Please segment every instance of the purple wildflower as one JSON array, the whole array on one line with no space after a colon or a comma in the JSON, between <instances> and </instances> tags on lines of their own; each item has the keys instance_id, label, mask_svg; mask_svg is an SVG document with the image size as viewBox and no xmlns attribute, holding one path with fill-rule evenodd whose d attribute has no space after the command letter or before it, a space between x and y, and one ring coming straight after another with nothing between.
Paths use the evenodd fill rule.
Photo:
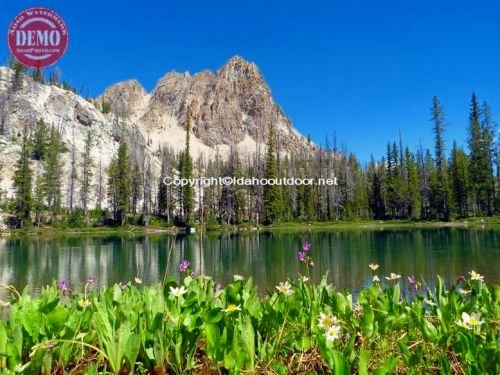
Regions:
<instances>
[{"instance_id":1,"label":"purple wildflower","mask_svg":"<svg viewBox=\"0 0 500 375\"><path fill-rule=\"evenodd\" d=\"M222 288L222 284L218 283L217 282L215 289L216 292L220 291Z\"/></svg>"},{"instance_id":2,"label":"purple wildflower","mask_svg":"<svg viewBox=\"0 0 500 375\"><path fill-rule=\"evenodd\" d=\"M65 280L61 280L63 281L60 281L57 285L60 290L64 292L69 290L69 285L67 281Z\"/></svg>"},{"instance_id":3,"label":"purple wildflower","mask_svg":"<svg viewBox=\"0 0 500 375\"><path fill-rule=\"evenodd\" d=\"M91 276L89 277L88 278L87 283L90 285L95 284L96 280L96 277Z\"/></svg>"},{"instance_id":4,"label":"purple wildflower","mask_svg":"<svg viewBox=\"0 0 500 375\"><path fill-rule=\"evenodd\" d=\"M303 248L304 252L308 252L311 248L311 243L308 241L307 241L303 244Z\"/></svg>"},{"instance_id":5,"label":"purple wildflower","mask_svg":"<svg viewBox=\"0 0 500 375\"><path fill-rule=\"evenodd\" d=\"M302 251L299 251L298 254L298 258L300 262L304 262L306 257L306 253Z\"/></svg>"},{"instance_id":6,"label":"purple wildflower","mask_svg":"<svg viewBox=\"0 0 500 375\"><path fill-rule=\"evenodd\" d=\"M413 285L417 282L416 281L414 276L408 276L407 278L409 283L412 285Z\"/></svg>"},{"instance_id":7,"label":"purple wildflower","mask_svg":"<svg viewBox=\"0 0 500 375\"><path fill-rule=\"evenodd\" d=\"M463 275L459 275L461 276L457 276L456 279L457 282L465 281L465 276Z\"/></svg>"},{"instance_id":8,"label":"purple wildflower","mask_svg":"<svg viewBox=\"0 0 500 375\"><path fill-rule=\"evenodd\" d=\"M186 272L188 269L190 265L190 264L187 260L183 260L179 265L178 267L180 272Z\"/></svg>"},{"instance_id":9,"label":"purple wildflower","mask_svg":"<svg viewBox=\"0 0 500 375\"><path fill-rule=\"evenodd\" d=\"M193 279L196 275L196 274L193 270L193 273L192 271L190 275Z\"/></svg>"}]
</instances>

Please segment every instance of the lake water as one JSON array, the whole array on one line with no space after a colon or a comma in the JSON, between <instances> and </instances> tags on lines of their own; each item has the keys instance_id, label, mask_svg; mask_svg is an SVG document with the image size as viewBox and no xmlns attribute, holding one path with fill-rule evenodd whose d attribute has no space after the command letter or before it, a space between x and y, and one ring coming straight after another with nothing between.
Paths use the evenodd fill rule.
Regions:
<instances>
[{"instance_id":1,"label":"lake water","mask_svg":"<svg viewBox=\"0 0 500 375\"><path fill-rule=\"evenodd\" d=\"M178 265L183 259L188 259L194 272L212 276L215 280L225 284L232 280L235 273L246 277L253 276L256 284L262 292L269 290L288 277L296 278L299 273L305 274L305 268L297 261L297 254L306 240L312 243L310 254L316 264L312 272L312 279L317 281L328 271L328 279L340 289L347 288L354 291L371 283L371 272L367 265L373 261L381 265L377 273L382 278L392 272L402 274L406 285L406 275L415 275L433 286L437 273L449 280L474 270L485 276L485 281L490 284L500 284L500 230L441 228L437 229L416 229L398 230L394 229L274 232L231 234L186 235L174 237L169 235L77 235L68 235L10 238L0 238L0 284L14 284L19 290L29 285L31 292L38 293L41 287L55 280L68 280L72 288L81 289L89 276L95 276L99 285L103 286L122 281L127 282L138 276L147 284L161 281L166 273L179 276ZM0 288L0 298L7 298L4 290Z\"/></svg>"}]
</instances>

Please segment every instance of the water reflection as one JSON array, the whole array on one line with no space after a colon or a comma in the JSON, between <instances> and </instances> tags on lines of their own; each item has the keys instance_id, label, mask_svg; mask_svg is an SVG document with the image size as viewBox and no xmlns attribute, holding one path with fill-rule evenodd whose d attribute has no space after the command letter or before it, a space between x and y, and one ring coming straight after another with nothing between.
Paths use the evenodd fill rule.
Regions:
<instances>
[{"instance_id":1,"label":"water reflection","mask_svg":"<svg viewBox=\"0 0 500 375\"><path fill-rule=\"evenodd\" d=\"M166 273L178 275L177 265L184 259L190 260L193 271L211 276L224 284L230 282L235 274L254 277L256 283L262 291L271 289L280 281L306 271L297 260L297 253L306 239L312 243L311 255L315 263L311 276L317 282L327 271L329 280L341 289L356 290L371 283L371 272L367 265L374 261L381 265L377 272L381 278L391 272L420 277L433 284L436 274L452 279L473 269L484 275L488 283L500 283L500 265L497 260L500 248L500 231L444 228L436 229L338 231L313 232L230 234L200 236L196 235L172 237L167 235L133 236L76 236L0 238L0 283L14 285L18 288L30 287L32 292L38 293L41 287L55 280L68 280L73 288L81 288L89 276L95 276L100 286L131 280L138 275L146 283L160 282ZM0 289L0 298L6 299L5 291Z\"/></svg>"}]
</instances>

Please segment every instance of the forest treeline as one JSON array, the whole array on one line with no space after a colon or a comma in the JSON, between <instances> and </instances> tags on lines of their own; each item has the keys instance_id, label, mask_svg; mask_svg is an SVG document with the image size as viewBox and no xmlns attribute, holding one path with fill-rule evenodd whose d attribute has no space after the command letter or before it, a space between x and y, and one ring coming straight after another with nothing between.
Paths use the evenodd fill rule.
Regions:
<instances>
[{"instance_id":1,"label":"forest treeline","mask_svg":"<svg viewBox=\"0 0 500 375\"><path fill-rule=\"evenodd\" d=\"M345 146L339 148L335 138L310 152L287 153L279 148L273 126L268 127L266 146L257 146L255 153L241 155L233 148L227 157L219 155L209 159L202 156L194 159L190 151L190 115L186 121L186 144L183 152L177 153L167 146L161 147L149 156L133 137L124 137L109 166L105 168L90 156L95 145L91 129L87 134L83 149L77 153L75 145L63 143L59 130L40 119L35 126L25 126L19 137L20 150L13 179L14 197L1 199L2 209L13 214L10 225L17 227L36 225L73 226L91 226L137 224L191 225L195 223L215 224L268 223L299 221L330 221L360 219L383 219L448 220L473 216L490 216L500 211L500 158L497 131L490 106L485 102L481 104L473 93L470 103L467 148L462 148L455 141L449 146L445 136L446 120L444 108L437 97L432 98L430 130L434 133L433 150L421 146L415 151L404 145L401 135L397 141L388 142L386 155L362 164L353 152L348 153ZM162 179L167 176L192 177L303 178L337 178L337 186L308 185L268 186L214 186L202 187L165 185ZM63 159L70 159L69 168L64 167Z\"/></svg>"}]
</instances>

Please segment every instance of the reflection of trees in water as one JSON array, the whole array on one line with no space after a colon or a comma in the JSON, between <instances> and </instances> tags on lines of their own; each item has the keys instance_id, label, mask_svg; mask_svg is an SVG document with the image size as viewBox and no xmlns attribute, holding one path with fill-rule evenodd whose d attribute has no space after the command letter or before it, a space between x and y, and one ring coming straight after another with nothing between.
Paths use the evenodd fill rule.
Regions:
<instances>
[{"instance_id":1,"label":"reflection of trees in water","mask_svg":"<svg viewBox=\"0 0 500 375\"><path fill-rule=\"evenodd\" d=\"M178 263L187 258L196 274L202 272L225 284L233 280L233 274L240 274L247 278L252 275L262 291L272 288L287 277L296 278L299 272L305 274L305 268L298 263L297 254L306 240L312 243L311 256L316 264L312 272L313 280L318 282L324 273L329 272L328 279L340 289L347 288L355 290L371 283L371 273L367 265L373 261L381 264L377 274L382 278L392 272L408 275L422 276L427 282L434 282L437 273L450 279L474 269L487 277L487 282L500 282L500 267L496 261L500 244L500 231L441 228L441 229L389 230L347 230L343 231L290 233L271 232L237 234L233 233L177 236L167 270L168 253L174 237L163 235L141 236L71 236L0 238L0 283L12 284L19 288L29 285L36 291L53 280L68 280L71 286L81 288L89 276L96 276L99 285L130 281L137 275L147 284L161 281L166 271L179 278Z\"/></svg>"}]
</instances>

